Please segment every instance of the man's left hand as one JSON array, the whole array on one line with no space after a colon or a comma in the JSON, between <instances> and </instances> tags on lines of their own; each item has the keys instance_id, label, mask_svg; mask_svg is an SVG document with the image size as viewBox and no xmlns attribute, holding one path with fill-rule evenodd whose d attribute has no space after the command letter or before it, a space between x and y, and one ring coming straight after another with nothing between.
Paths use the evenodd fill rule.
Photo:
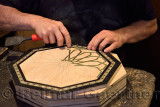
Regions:
<instances>
[{"instance_id":1,"label":"man's left hand","mask_svg":"<svg viewBox=\"0 0 160 107\"><path fill-rule=\"evenodd\" d=\"M111 51L120 47L125 43L126 43L126 41L124 37L122 37L124 36L115 31L107 30L102 30L102 31L98 33L98 34L94 36L88 45L88 49L91 50L96 50L99 45L99 51L102 51L104 48L104 52L106 52L106 53ZM105 47L109 44L110 44L106 49Z\"/></svg>"}]
</instances>

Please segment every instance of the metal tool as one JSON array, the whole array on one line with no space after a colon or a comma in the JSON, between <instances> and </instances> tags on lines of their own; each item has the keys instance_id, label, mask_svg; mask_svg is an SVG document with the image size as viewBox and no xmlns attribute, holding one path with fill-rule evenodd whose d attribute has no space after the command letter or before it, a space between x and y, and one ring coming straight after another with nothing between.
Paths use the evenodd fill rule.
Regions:
<instances>
[{"instance_id":1,"label":"metal tool","mask_svg":"<svg viewBox=\"0 0 160 107\"><path fill-rule=\"evenodd\" d=\"M36 34L32 34L32 36L30 37L26 37L20 36L10 37L6 38L5 42L5 46L9 46L18 45L25 41L29 40L36 41L42 40L42 38L41 38L37 35Z\"/></svg>"}]
</instances>

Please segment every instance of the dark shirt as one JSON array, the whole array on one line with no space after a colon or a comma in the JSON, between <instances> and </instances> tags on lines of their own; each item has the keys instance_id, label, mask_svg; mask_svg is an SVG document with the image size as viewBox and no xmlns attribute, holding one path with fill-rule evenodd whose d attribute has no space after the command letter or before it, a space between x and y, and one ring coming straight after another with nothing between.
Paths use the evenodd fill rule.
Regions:
<instances>
[{"instance_id":1,"label":"dark shirt","mask_svg":"<svg viewBox=\"0 0 160 107\"><path fill-rule=\"evenodd\" d=\"M63 23L69 31L72 37L74 38L74 37L78 38L75 43L83 45L83 42L89 42L91 38L99 32L104 29L111 30L113 30L124 27L136 21L141 20L150 20L155 18L155 16L152 5L150 0L0 0L0 4L1 4L14 7L21 11L26 13L30 13L40 15L44 17L50 18L55 20L62 21Z\"/></svg>"}]
</instances>

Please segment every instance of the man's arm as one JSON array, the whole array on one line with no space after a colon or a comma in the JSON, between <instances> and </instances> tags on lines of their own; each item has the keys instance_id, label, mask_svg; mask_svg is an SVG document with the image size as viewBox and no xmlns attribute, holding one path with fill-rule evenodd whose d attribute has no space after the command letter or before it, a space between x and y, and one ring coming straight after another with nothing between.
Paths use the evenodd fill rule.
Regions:
<instances>
[{"instance_id":1,"label":"man's arm","mask_svg":"<svg viewBox=\"0 0 160 107\"><path fill-rule=\"evenodd\" d=\"M104 50L104 52L109 52L113 50L122 46L123 44L128 43L134 43L138 42L147 38L156 32L157 28L157 19L152 19L154 20L146 21L142 20L137 22L135 22L130 25L126 27L115 30L104 30L99 33L93 37L89 44L88 45L88 49L96 50L99 45L99 50ZM104 49L104 47L109 44L111 45L106 48Z\"/></svg>"},{"instance_id":2,"label":"man's arm","mask_svg":"<svg viewBox=\"0 0 160 107\"><path fill-rule=\"evenodd\" d=\"M69 48L71 45L71 39L68 31L65 26L64 26L62 22L54 20L53 20L36 15L29 14L20 12L20 11L15 8L7 6L1 5L0 6L0 14L1 12L0 19L0 29L8 31L25 30L35 30L36 33L43 39L45 43L51 43L51 44L56 42L57 41L58 46L62 46L65 38L65 40L67 45Z\"/></svg>"}]
</instances>

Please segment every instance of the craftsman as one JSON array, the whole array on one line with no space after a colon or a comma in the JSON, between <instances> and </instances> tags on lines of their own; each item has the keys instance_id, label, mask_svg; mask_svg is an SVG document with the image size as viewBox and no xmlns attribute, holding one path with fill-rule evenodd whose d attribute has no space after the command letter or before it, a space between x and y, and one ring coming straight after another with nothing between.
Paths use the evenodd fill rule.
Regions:
<instances>
[{"instance_id":1,"label":"craftsman","mask_svg":"<svg viewBox=\"0 0 160 107\"><path fill-rule=\"evenodd\" d=\"M126 43L134 43L138 42L147 38L156 32L157 28L157 21L150 0L0 0L0 29L9 31L26 30L34 30L43 40L46 44L50 43L52 44L56 42L58 46L63 46L64 40L69 48L71 45L71 38L77 37L78 38L75 43L84 42L88 43L88 49L96 50L98 47L99 51L104 49L104 52L109 52L120 47Z\"/></svg>"}]
</instances>

